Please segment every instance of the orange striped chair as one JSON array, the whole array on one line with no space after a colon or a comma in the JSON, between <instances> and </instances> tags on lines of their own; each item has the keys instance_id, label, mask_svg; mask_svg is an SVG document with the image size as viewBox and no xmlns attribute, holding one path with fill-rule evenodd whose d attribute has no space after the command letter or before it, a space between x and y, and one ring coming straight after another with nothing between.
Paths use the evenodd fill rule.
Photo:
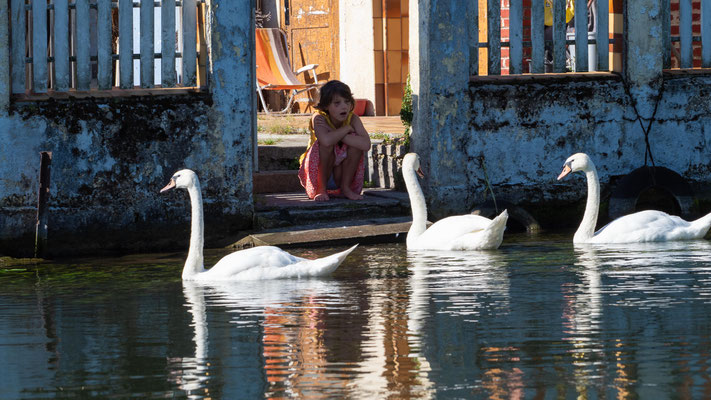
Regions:
<instances>
[{"instance_id":1,"label":"orange striped chair","mask_svg":"<svg viewBox=\"0 0 711 400\"><path fill-rule=\"evenodd\" d=\"M264 110L268 115L270 112L263 95L263 90L286 91L289 97L288 102L285 108L276 112L281 113L290 111L296 96L300 93L311 90L316 90L324 84L318 82L315 70L318 64L305 65L297 71L293 71L287 55L286 36L279 28L256 28L255 40L256 44L256 55L257 89ZM307 72L311 73L314 83L306 84L299 81L296 75Z\"/></svg>"}]
</instances>

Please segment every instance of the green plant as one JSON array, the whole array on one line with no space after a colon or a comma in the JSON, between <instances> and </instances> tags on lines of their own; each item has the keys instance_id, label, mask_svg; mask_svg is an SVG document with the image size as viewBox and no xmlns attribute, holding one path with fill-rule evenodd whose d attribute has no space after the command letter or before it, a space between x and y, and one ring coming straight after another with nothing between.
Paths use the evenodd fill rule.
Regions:
<instances>
[{"instance_id":1,"label":"green plant","mask_svg":"<svg viewBox=\"0 0 711 400\"><path fill-rule=\"evenodd\" d=\"M258 140L258 144L261 145L274 145L282 141L282 139L264 139L262 140Z\"/></svg>"},{"instance_id":2,"label":"green plant","mask_svg":"<svg viewBox=\"0 0 711 400\"><path fill-rule=\"evenodd\" d=\"M373 139L380 140L384 143L387 144L387 142L389 142L391 138L389 137L391 136L386 133L382 132L372 132L374 133L369 133L370 138Z\"/></svg>"},{"instance_id":3,"label":"green plant","mask_svg":"<svg viewBox=\"0 0 711 400\"><path fill-rule=\"evenodd\" d=\"M410 79L410 75L408 74L404 93L400 112L400 116L402 121L406 128L403 135L404 139L404 145L409 147L411 124L413 119L412 100L412 93Z\"/></svg>"}]
</instances>

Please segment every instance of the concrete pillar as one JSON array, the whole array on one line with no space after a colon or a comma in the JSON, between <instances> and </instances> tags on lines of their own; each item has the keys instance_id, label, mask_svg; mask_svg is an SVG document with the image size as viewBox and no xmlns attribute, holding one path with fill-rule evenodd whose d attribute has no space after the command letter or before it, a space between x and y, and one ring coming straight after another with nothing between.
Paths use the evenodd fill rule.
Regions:
<instances>
[{"instance_id":1,"label":"concrete pillar","mask_svg":"<svg viewBox=\"0 0 711 400\"><path fill-rule=\"evenodd\" d=\"M637 103L637 109L643 118L651 118L662 82L663 56L662 2L655 0L624 1L624 56L623 75L632 95Z\"/></svg>"},{"instance_id":2,"label":"concrete pillar","mask_svg":"<svg viewBox=\"0 0 711 400\"><path fill-rule=\"evenodd\" d=\"M414 116L411 149L420 155L427 177L424 185L430 213L436 219L453 212L464 212L469 205L465 194L471 190L466 187L468 166L464 162L468 157L464 153L470 133L468 128L471 110L469 90L469 56L468 5L469 1L453 1L422 0L410 2L410 52L411 80Z\"/></svg>"},{"instance_id":3,"label":"concrete pillar","mask_svg":"<svg viewBox=\"0 0 711 400\"><path fill-rule=\"evenodd\" d=\"M9 30L9 17L8 1L0 1L0 25L0 115L6 114L9 106L11 86L10 81L10 53Z\"/></svg>"},{"instance_id":4,"label":"concrete pillar","mask_svg":"<svg viewBox=\"0 0 711 400\"><path fill-rule=\"evenodd\" d=\"M228 0L210 0L208 4L208 16L207 37L209 52L209 86L213 101L212 112L210 116L210 129L221 138L223 145L221 153L218 148L214 157L220 159L222 171L215 171L216 175L222 177L225 181L224 187L231 187L233 192L222 194L230 197L235 208L240 207L239 214L253 214L252 190L253 156L256 145L255 49L255 27L254 18L255 0L240 1Z\"/></svg>"}]
</instances>

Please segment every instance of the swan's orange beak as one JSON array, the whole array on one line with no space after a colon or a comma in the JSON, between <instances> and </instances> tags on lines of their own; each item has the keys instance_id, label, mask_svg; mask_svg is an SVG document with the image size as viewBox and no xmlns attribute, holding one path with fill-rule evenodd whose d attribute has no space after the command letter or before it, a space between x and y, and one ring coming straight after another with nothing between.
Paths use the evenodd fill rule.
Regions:
<instances>
[{"instance_id":1,"label":"swan's orange beak","mask_svg":"<svg viewBox=\"0 0 711 400\"><path fill-rule=\"evenodd\" d=\"M566 164L563 168L562 172L560 174L557 178L557 180L561 180L563 178L571 172L571 168L567 165Z\"/></svg>"},{"instance_id":2,"label":"swan's orange beak","mask_svg":"<svg viewBox=\"0 0 711 400\"><path fill-rule=\"evenodd\" d=\"M174 179L171 178L170 182L165 187L160 190L160 193L162 193L173 188L175 188L176 184Z\"/></svg>"},{"instance_id":3,"label":"swan's orange beak","mask_svg":"<svg viewBox=\"0 0 711 400\"><path fill-rule=\"evenodd\" d=\"M418 168L416 171L417 175L421 178L424 178L425 176L425 175L421 169L422 168Z\"/></svg>"}]
</instances>

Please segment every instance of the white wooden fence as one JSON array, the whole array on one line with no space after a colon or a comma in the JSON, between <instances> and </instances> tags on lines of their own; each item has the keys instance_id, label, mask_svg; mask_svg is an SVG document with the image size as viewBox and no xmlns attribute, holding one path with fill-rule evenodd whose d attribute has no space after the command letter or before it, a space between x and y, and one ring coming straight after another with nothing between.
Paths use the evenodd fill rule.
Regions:
<instances>
[{"instance_id":1,"label":"white wooden fence","mask_svg":"<svg viewBox=\"0 0 711 400\"><path fill-rule=\"evenodd\" d=\"M47 93L49 89L56 92L99 90L108 90L116 86L122 89L134 89L133 64L135 59L140 60L140 88L154 88L154 76L155 60L160 59L160 87L195 87L197 82L197 6L205 0L141 0L137 2L127 0L10 0L11 36L11 71L12 93ZM134 55L134 7L139 9L140 52ZM160 54L154 51L156 8L160 14ZM182 70L176 73L176 59L182 60ZM180 51L176 51L176 40L180 47Z\"/></svg>"},{"instance_id":2,"label":"white wooden fence","mask_svg":"<svg viewBox=\"0 0 711 400\"><path fill-rule=\"evenodd\" d=\"M524 72L545 73L544 0L532 0L530 24L530 41L523 41L524 24L524 8L522 0L509 0L509 42L501 42L501 0L488 0L486 12L487 20L487 41L472 47L470 52L473 56L470 62L471 75L479 75L477 47L488 49L487 71L488 75L501 75L501 47L508 47L510 60L509 74L520 74ZM608 17L609 13L608 0L597 1L596 8L593 12L603 17L598 20L594 39L589 40L587 31L588 19L587 1L583 0L576 1L574 19L576 27L586 27L582 29L575 29L575 40L566 40L566 0L551 0L553 17L552 30L552 72L558 73L567 72L566 53L566 44L575 44L575 60L588 60L588 44L596 44L596 55L595 69L599 71L609 71L609 26ZM469 0L474 33L479 31L478 22L478 0ZM523 47L531 47L530 69L524 69ZM588 62L577 62L574 66L574 72L588 72Z\"/></svg>"},{"instance_id":3,"label":"white wooden fence","mask_svg":"<svg viewBox=\"0 0 711 400\"><path fill-rule=\"evenodd\" d=\"M664 57L663 64L667 69L672 67L671 56L673 52L679 60L679 67L683 69L694 68L694 59L693 48L695 42L701 44L701 68L711 68L711 1L707 0L700 1L700 36L693 36L692 0L679 0L679 35L671 36L670 0L662 0L664 5L663 10L664 13L663 18ZM679 42L679 55L675 46L672 46L672 42Z\"/></svg>"},{"instance_id":4,"label":"white wooden fence","mask_svg":"<svg viewBox=\"0 0 711 400\"><path fill-rule=\"evenodd\" d=\"M501 41L501 0L488 0L486 10L479 10L479 0L469 0L471 28L473 33L470 37L478 38L480 12L486 12L487 42L471 41L470 75L483 75L485 71L479 71L478 48L487 48L487 75L501 75L501 47L508 47L510 64L509 74L521 74L525 72L538 73L546 73L545 62L546 40L544 36L544 0L532 0L530 11L530 41L524 41L524 12L528 7L524 8L522 0L509 0L509 42ZM609 30L609 0L598 0L592 10L587 9L587 1L579 0L575 2L574 23L575 27L587 27L589 11L594 13L596 29L589 34L586 29L575 29L574 41L566 37L566 0L551 0L553 17L552 32L552 39L549 43L549 48L552 52L552 67L548 71L556 73L567 72L570 63L566 55L566 46L574 45L574 52L570 58L576 60L590 60L596 71L609 71L609 46L611 42ZM671 36L671 25L670 0L662 0L664 53L663 68L671 68L671 53L678 54L680 68L693 68L693 43L701 44L701 68L711 68L711 0L701 0L700 18L701 36L692 36L692 0L679 0L679 36ZM585 72L589 70L588 62L575 62L573 72ZM524 48L530 48L530 59L524 60ZM589 44L595 44L595 54L588 54ZM671 42L679 42L680 51Z\"/></svg>"}]
</instances>

